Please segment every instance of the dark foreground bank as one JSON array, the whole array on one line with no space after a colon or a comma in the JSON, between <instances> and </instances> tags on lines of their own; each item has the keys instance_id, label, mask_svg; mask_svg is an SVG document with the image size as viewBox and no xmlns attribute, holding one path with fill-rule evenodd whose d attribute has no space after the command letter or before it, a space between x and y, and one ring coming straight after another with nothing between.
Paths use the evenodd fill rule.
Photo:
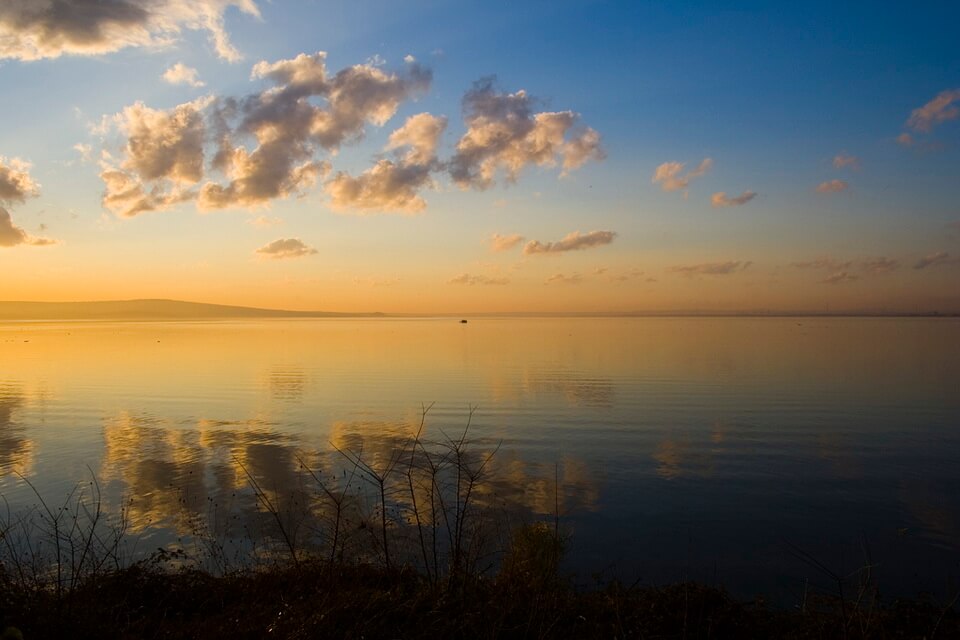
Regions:
<instances>
[{"instance_id":1,"label":"dark foreground bank","mask_svg":"<svg viewBox=\"0 0 960 640\"><path fill-rule=\"evenodd\" d=\"M522 562L507 566L495 577L454 580L438 586L411 571L368 566L332 566L321 562L280 567L220 577L196 570L171 571L154 562L106 573L63 593L18 589L8 575L4 576L0 600L0 623L8 638L232 638L799 638L960 638L960 618L951 607L925 600L897 601L880 607L874 599L810 598L804 610L780 611L767 609L762 602L737 602L720 590L694 584L679 584L657 588L627 588L615 583L587 591L575 590L565 581Z\"/></svg>"}]
</instances>

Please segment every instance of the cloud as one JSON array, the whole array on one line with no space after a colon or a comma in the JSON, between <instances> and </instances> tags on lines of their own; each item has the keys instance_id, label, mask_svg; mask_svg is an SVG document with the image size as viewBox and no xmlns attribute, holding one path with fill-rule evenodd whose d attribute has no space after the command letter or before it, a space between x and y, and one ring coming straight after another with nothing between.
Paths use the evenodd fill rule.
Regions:
<instances>
[{"instance_id":1,"label":"cloud","mask_svg":"<svg viewBox=\"0 0 960 640\"><path fill-rule=\"evenodd\" d=\"M206 131L204 111L213 101L209 98L203 98L166 110L152 109L139 102L124 108L121 112L104 120L107 127L113 126L124 136L123 159L118 165L108 153L101 160L101 177L106 187L101 203L118 217L129 218L146 212L165 209L177 203L193 199L197 193L189 188L197 184L204 175L204 146Z\"/></svg>"},{"instance_id":2,"label":"cloud","mask_svg":"<svg viewBox=\"0 0 960 640\"><path fill-rule=\"evenodd\" d=\"M555 284L574 285L582 283L582 276L577 273L572 274L568 276L561 273L557 273L547 278L544 282L546 284Z\"/></svg>"},{"instance_id":3,"label":"cloud","mask_svg":"<svg viewBox=\"0 0 960 640\"><path fill-rule=\"evenodd\" d=\"M578 231L571 232L559 241L543 243L534 240L527 243L523 250L524 255L559 253L577 250L583 250L612 243L617 234L611 231L595 231L582 234Z\"/></svg>"},{"instance_id":4,"label":"cloud","mask_svg":"<svg viewBox=\"0 0 960 640\"><path fill-rule=\"evenodd\" d=\"M496 233L491 236L490 241L491 250L495 252L500 252L507 251L516 247L525 240L524 236L519 234L501 235Z\"/></svg>"},{"instance_id":5,"label":"cloud","mask_svg":"<svg viewBox=\"0 0 960 640\"><path fill-rule=\"evenodd\" d=\"M457 143L456 150L447 167L455 183L462 188L486 189L492 186L498 173L503 171L508 182L514 182L524 168L530 165L541 166L554 166L559 162L562 167L562 174L566 174L592 159L601 161L605 156L601 147L599 134L591 128L578 126L579 115L571 111L535 113L536 100L522 90L512 94L499 93L495 87L493 78L485 78L476 82L463 98L463 109L467 130Z\"/></svg>"},{"instance_id":6,"label":"cloud","mask_svg":"<svg viewBox=\"0 0 960 640\"><path fill-rule=\"evenodd\" d=\"M40 185L35 182L29 174L30 164L18 158L8 159L0 155L0 247L11 247L20 245L45 246L57 244L57 241L45 238L33 237L24 230L14 224L10 212L1 205L25 202L27 198L39 196Z\"/></svg>"},{"instance_id":7,"label":"cloud","mask_svg":"<svg viewBox=\"0 0 960 640\"><path fill-rule=\"evenodd\" d=\"M276 240L256 250L256 254L262 257L273 259L279 259L296 258L309 255L318 254L317 250L308 246L300 239L292 238L287 239L286 238Z\"/></svg>"},{"instance_id":8,"label":"cloud","mask_svg":"<svg viewBox=\"0 0 960 640\"><path fill-rule=\"evenodd\" d=\"M136 103L115 116L105 117L100 130L104 133L115 130L124 135L122 158L118 163L108 154L103 157L101 176L105 184L104 205L120 217L129 217L194 199L201 212L232 207L255 208L305 191L330 174L330 163L315 156L322 150L335 154L343 144L362 139L367 124L381 126L394 115L402 101L429 87L432 73L412 62L400 73L391 73L370 65L353 65L331 76L326 69L326 53L320 52L271 63L261 61L252 68L252 78L265 80L269 87L242 98L209 96L162 111ZM409 211L423 206L415 190L427 183L432 166L419 164L425 156L433 157L444 119L420 113L392 135L387 148L397 154L397 161L385 160L357 179L340 173L330 186L335 205ZM215 181L214 172L226 177L226 182Z\"/></svg>"},{"instance_id":9,"label":"cloud","mask_svg":"<svg viewBox=\"0 0 960 640\"><path fill-rule=\"evenodd\" d=\"M844 153L840 153L833 158L833 165L835 168L840 169L848 167L854 169L860 169L860 161L858 157L850 155Z\"/></svg>"},{"instance_id":10,"label":"cloud","mask_svg":"<svg viewBox=\"0 0 960 640\"><path fill-rule=\"evenodd\" d=\"M18 158L8 159L0 155L0 202L12 203L17 202L23 202L28 198L39 194L39 186L29 175L30 164Z\"/></svg>"},{"instance_id":11,"label":"cloud","mask_svg":"<svg viewBox=\"0 0 960 640\"><path fill-rule=\"evenodd\" d=\"M821 258L811 261L793 262L790 266L803 269L826 269L836 271L845 269L849 269L853 265L853 261L843 261L832 258Z\"/></svg>"},{"instance_id":12,"label":"cloud","mask_svg":"<svg viewBox=\"0 0 960 640\"><path fill-rule=\"evenodd\" d=\"M171 84L183 84L197 88L205 86L205 83L199 80L197 69L187 66L182 63L177 63L166 70L162 75L162 79Z\"/></svg>"},{"instance_id":13,"label":"cloud","mask_svg":"<svg viewBox=\"0 0 960 640\"><path fill-rule=\"evenodd\" d=\"M510 283L509 279L505 278L490 277L482 275L474 275L463 273L447 281L448 284L471 285L506 285Z\"/></svg>"},{"instance_id":14,"label":"cloud","mask_svg":"<svg viewBox=\"0 0 960 640\"><path fill-rule=\"evenodd\" d=\"M860 267L864 270L872 274L885 274L897 270L900 266L900 262L896 259L885 257L863 259L860 263Z\"/></svg>"},{"instance_id":15,"label":"cloud","mask_svg":"<svg viewBox=\"0 0 960 640\"><path fill-rule=\"evenodd\" d=\"M935 267L947 265L960 264L960 258L956 257L950 257L949 253L941 251L927 255L919 260L914 264L913 268L918 270L925 269L929 267Z\"/></svg>"},{"instance_id":16,"label":"cloud","mask_svg":"<svg viewBox=\"0 0 960 640\"><path fill-rule=\"evenodd\" d=\"M231 61L239 60L241 56L231 43L224 27L224 14L231 6L248 15L259 17L259 11L254 0L5 0L0 5L0 59L9 58L26 61L70 55L95 55L115 52L128 47L168 47L176 43L184 29L206 31L219 58Z\"/></svg>"},{"instance_id":17,"label":"cloud","mask_svg":"<svg viewBox=\"0 0 960 640\"><path fill-rule=\"evenodd\" d=\"M816 192L823 194L838 193L848 189L849 185L846 181L835 179L834 180L826 181L820 184L816 188Z\"/></svg>"},{"instance_id":18,"label":"cloud","mask_svg":"<svg viewBox=\"0 0 960 640\"><path fill-rule=\"evenodd\" d=\"M912 146L915 142L913 138L909 133L903 132L896 139L897 143L903 146Z\"/></svg>"},{"instance_id":19,"label":"cloud","mask_svg":"<svg viewBox=\"0 0 960 640\"><path fill-rule=\"evenodd\" d=\"M740 195L735 197L728 197L725 192L714 193L711 198L711 203L713 207L718 208L741 206L755 198L757 194L755 192L747 190Z\"/></svg>"},{"instance_id":20,"label":"cloud","mask_svg":"<svg viewBox=\"0 0 960 640\"><path fill-rule=\"evenodd\" d=\"M706 174L712 167L714 161L710 158L705 158L696 168L683 175L680 175L685 167L685 163L677 162L666 162L659 165L655 171L651 182L660 185L662 190L668 192L676 191L686 189L691 181Z\"/></svg>"},{"instance_id":21,"label":"cloud","mask_svg":"<svg viewBox=\"0 0 960 640\"><path fill-rule=\"evenodd\" d=\"M680 265L671 267L669 271L689 276L700 275L729 275L746 269L753 263L750 261L725 261L727 262L704 263L689 265Z\"/></svg>"},{"instance_id":22,"label":"cloud","mask_svg":"<svg viewBox=\"0 0 960 640\"><path fill-rule=\"evenodd\" d=\"M906 123L906 126L916 131L927 133L940 124L960 117L960 109L954 103L960 101L960 89L944 90L930 101L921 107L914 109Z\"/></svg>"},{"instance_id":23,"label":"cloud","mask_svg":"<svg viewBox=\"0 0 960 640\"><path fill-rule=\"evenodd\" d=\"M275 86L241 100L228 99L219 101L214 119L219 135L219 148L213 162L214 167L226 173L230 180L226 186L209 181L200 192L199 207L208 210L237 206L252 207L302 191L330 172L330 164L312 159L319 147L334 153L345 143L361 139L367 124L382 126L395 114L401 102L428 88L432 78L431 72L415 63L408 64L403 74L390 73L368 64L354 65L329 76L325 65L326 53L319 52L273 63L261 62L253 67L252 77L266 80ZM366 177L354 178L339 173L328 190L336 205L411 211L423 206L409 189L410 183L425 184L428 172L420 166L402 165L387 160L372 169ZM253 137L257 144L251 152L237 142L244 137ZM415 133L409 130L402 144L409 147L413 142ZM310 98L322 98L327 102L324 106L315 105ZM238 120L236 127L229 127L232 120ZM424 150L411 147L411 153Z\"/></svg>"},{"instance_id":24,"label":"cloud","mask_svg":"<svg viewBox=\"0 0 960 640\"><path fill-rule=\"evenodd\" d=\"M858 276L849 273L845 271L841 271L830 274L819 283L826 284L830 284L832 285L855 281L859 279Z\"/></svg>"},{"instance_id":25,"label":"cloud","mask_svg":"<svg viewBox=\"0 0 960 640\"><path fill-rule=\"evenodd\" d=\"M421 113L410 117L405 124L390 135L386 149L397 152L399 157L394 160L381 159L374 166L355 178L341 171L325 185L325 190L331 197L331 206L337 210L359 210L406 213L416 213L426 208L426 202L419 194L419 190L432 183L431 173L437 166L436 150L441 136L446 127L446 118Z\"/></svg>"}]
</instances>

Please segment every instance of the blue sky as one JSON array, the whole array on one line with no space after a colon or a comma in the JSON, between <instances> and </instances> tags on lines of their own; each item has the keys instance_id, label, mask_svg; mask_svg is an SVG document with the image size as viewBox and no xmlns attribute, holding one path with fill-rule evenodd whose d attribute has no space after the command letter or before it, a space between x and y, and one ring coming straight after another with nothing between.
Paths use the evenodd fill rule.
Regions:
<instances>
[{"instance_id":1,"label":"blue sky","mask_svg":"<svg viewBox=\"0 0 960 640\"><path fill-rule=\"evenodd\" d=\"M287 307L398 311L778 309L960 310L960 189L960 62L955 33L960 7L952 3L806 3L789 6L767 3L485 2L317 2L204 0L243 59L228 62L211 43L211 30L180 16L182 0L164 0L149 6L160 15L145 24L166 40L120 46L106 37L96 50L50 46L40 55L25 48L30 29L11 25L67 24L67 8L89 11L90 0L62 0L58 3L13 3L0 11L0 77L4 90L0 155L9 168L17 158L39 189L0 204L10 215L10 246L0 246L0 269L19 276L0 282L0 299L171 297ZM328 75L357 64L403 76L408 54L432 73L429 89L404 95L386 123L366 123L361 139L314 152L313 160L330 162L330 172L286 194L203 213L191 199L128 217L106 207L101 150L109 151L117 168L131 158L119 120L103 121L139 102L159 112L204 98L240 97L264 91L270 82L251 78L252 65L292 59L324 50ZM565 134L568 142L588 127L598 133L604 159L597 153L568 171L526 159L513 183L502 172L486 187L456 185L445 168L467 130L461 101L477 80L490 76L503 96L525 89L533 112L576 112L579 119ZM428 179L415 188L427 205L414 215L333 209L330 182L339 170L355 178L392 153L383 148L408 117L423 112L448 119ZM687 173L708 157L713 164L685 188L666 190L651 179L663 163L680 162ZM573 243L544 257L520 251L527 241L554 242L576 232L612 231L613 241ZM177 63L196 70L203 87L166 83L160 76ZM300 241L305 250L267 260L262 249L280 239ZM514 252L490 252L492 234L524 236ZM907 126L908 118L940 96L947 96L918 126ZM710 206L720 191L743 204ZM207 166L197 186L224 178ZM864 264L880 257L897 266L875 269ZM253 152L256 141L237 138L239 145ZM211 141L205 137L204 162L213 156ZM40 247L30 237L57 241ZM113 0L138 7L142 0ZM73 146L89 149L86 161Z\"/></svg>"}]
</instances>

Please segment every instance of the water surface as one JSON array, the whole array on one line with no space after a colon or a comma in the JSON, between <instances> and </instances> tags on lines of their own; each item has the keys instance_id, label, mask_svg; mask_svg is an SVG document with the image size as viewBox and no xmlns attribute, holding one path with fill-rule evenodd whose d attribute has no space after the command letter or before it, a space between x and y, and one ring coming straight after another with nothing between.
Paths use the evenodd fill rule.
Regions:
<instances>
[{"instance_id":1,"label":"water surface","mask_svg":"<svg viewBox=\"0 0 960 640\"><path fill-rule=\"evenodd\" d=\"M34 500L21 475L47 496L60 496L93 471L112 499L130 495L133 529L150 543L176 531L183 517L183 496L224 496L247 485L246 470L275 488L297 481L298 457L329 461L334 446L382 457L417 431L423 405L433 403L427 421L427 436L460 433L473 406L470 434L483 448L500 445L491 472L523 507L525 519L552 519L557 509L570 539L568 565L587 584L593 575L652 583L690 578L724 584L743 596L761 592L788 604L807 582L826 583L824 575L789 552L800 548L839 574L872 562L884 594L947 591L960 575L960 322L950 319L822 318L480 318L463 325L452 319L366 319L127 323L21 323L0 325L0 490L15 509Z\"/></svg>"}]
</instances>

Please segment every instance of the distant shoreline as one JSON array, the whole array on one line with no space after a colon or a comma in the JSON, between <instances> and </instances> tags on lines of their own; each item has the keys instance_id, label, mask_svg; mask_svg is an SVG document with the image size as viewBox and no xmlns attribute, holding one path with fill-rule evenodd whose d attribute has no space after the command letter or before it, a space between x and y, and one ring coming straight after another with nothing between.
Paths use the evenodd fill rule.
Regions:
<instances>
[{"instance_id":1,"label":"distant shoreline","mask_svg":"<svg viewBox=\"0 0 960 640\"><path fill-rule=\"evenodd\" d=\"M830 312L738 311L624 311L550 312L410 313L300 311L202 303L160 299L118 301L54 302L0 301L0 322L83 321L182 321L187 320L373 318L605 318L881 318L959 318L960 313L932 311L917 312L843 311Z\"/></svg>"}]
</instances>

